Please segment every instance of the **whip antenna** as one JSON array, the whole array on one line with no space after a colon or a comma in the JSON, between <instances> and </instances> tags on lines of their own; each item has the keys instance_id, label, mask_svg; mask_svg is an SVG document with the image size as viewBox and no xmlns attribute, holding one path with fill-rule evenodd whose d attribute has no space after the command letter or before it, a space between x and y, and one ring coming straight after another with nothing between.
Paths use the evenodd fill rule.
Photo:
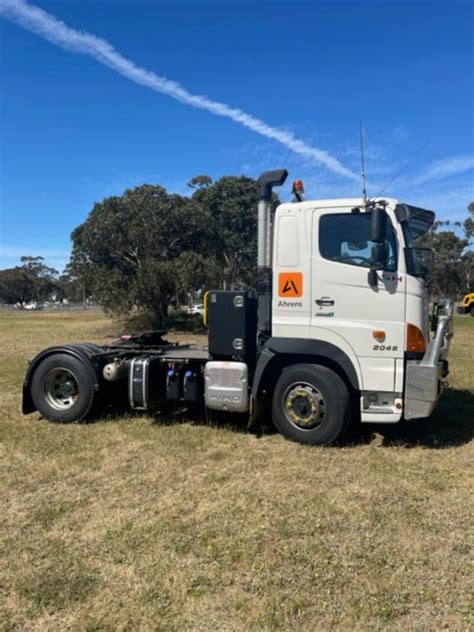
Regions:
<instances>
[{"instance_id":1,"label":"whip antenna","mask_svg":"<svg viewBox=\"0 0 474 632\"><path fill-rule=\"evenodd\" d=\"M361 163L361 167L362 189L362 193L364 204L365 206L367 203L366 177L365 168L364 149L363 128L362 121L360 121L360 143Z\"/></svg>"},{"instance_id":2,"label":"whip antenna","mask_svg":"<svg viewBox=\"0 0 474 632\"><path fill-rule=\"evenodd\" d=\"M399 176L415 159L426 147L430 142L430 140L427 140L413 155L402 167L392 178L380 191L375 197L379 197L388 187L389 185L393 183L395 179L399 177Z\"/></svg>"}]
</instances>

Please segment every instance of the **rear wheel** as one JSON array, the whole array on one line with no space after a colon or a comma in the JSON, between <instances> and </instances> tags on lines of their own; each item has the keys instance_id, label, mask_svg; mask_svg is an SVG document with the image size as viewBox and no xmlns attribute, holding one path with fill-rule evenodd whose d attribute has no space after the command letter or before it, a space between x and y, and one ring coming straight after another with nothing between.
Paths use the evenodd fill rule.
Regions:
<instances>
[{"instance_id":1,"label":"rear wheel","mask_svg":"<svg viewBox=\"0 0 474 632\"><path fill-rule=\"evenodd\" d=\"M350 399L347 387L341 378L333 371L325 367L308 364L300 364L289 367L283 371L276 385L273 397L272 412L273 421L280 433L290 439L303 443L319 445L327 445L336 440L345 430L350 419Z\"/></svg>"},{"instance_id":2,"label":"rear wheel","mask_svg":"<svg viewBox=\"0 0 474 632\"><path fill-rule=\"evenodd\" d=\"M33 375L31 389L31 395L35 406L42 416L52 421L60 421L64 422L77 421L84 419L91 415L95 401L94 379L91 373L79 359L65 354L55 354L44 359L36 369Z\"/></svg>"}]
</instances>

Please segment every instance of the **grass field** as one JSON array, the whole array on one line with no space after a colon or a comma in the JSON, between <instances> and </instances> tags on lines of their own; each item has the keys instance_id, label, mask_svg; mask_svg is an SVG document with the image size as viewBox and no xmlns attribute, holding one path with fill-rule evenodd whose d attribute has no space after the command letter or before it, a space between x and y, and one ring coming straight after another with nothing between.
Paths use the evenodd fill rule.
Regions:
<instances>
[{"instance_id":1,"label":"grass field","mask_svg":"<svg viewBox=\"0 0 474 632\"><path fill-rule=\"evenodd\" d=\"M165 419L129 415L88 424L57 425L19 413L21 384L28 358L51 343L87 340L103 342L118 330L99 313L0 313L1 458L0 571L0 628L4 630L469 630L472 626L470 534L472 514L472 458L474 318L457 317L451 356L450 386L432 419L390 427L365 428L334 448L315 448L294 444L269 431L260 438L246 433L240 424L208 426L201 417L190 420L180 415Z\"/></svg>"}]
</instances>

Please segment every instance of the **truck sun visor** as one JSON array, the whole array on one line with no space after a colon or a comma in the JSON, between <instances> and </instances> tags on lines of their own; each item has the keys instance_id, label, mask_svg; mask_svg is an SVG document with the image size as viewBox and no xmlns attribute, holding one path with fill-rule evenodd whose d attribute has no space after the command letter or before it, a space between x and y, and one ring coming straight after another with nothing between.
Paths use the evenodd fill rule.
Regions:
<instances>
[{"instance_id":1,"label":"truck sun visor","mask_svg":"<svg viewBox=\"0 0 474 632\"><path fill-rule=\"evenodd\" d=\"M435 215L434 211L424 209L406 204L398 204L395 209L395 213L399 223L408 222L413 239L416 239L429 231L433 225L435 220Z\"/></svg>"}]
</instances>

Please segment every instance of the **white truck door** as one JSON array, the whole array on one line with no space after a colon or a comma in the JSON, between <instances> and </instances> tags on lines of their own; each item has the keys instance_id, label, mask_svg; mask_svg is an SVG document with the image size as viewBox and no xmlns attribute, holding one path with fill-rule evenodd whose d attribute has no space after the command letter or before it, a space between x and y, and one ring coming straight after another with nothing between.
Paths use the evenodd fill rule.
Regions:
<instances>
[{"instance_id":1,"label":"white truck door","mask_svg":"<svg viewBox=\"0 0 474 632\"><path fill-rule=\"evenodd\" d=\"M390 222L388 235L389 259L386 271L378 273L378 288L371 288L368 282L372 244L370 240L371 214L364 212L351 212L350 208L314 209L312 224L311 289L311 337L333 343L352 356L353 361L358 363L362 383L361 391L396 392L402 390L405 335L405 275L398 274L399 245L397 235Z\"/></svg>"}]
</instances>

